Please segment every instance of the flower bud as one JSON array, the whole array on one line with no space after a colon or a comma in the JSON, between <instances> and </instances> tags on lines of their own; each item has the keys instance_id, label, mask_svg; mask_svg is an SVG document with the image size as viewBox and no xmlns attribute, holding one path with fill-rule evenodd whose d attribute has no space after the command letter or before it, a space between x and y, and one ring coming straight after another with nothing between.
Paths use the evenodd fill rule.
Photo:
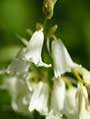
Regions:
<instances>
[{"instance_id":1,"label":"flower bud","mask_svg":"<svg viewBox=\"0 0 90 119\"><path fill-rule=\"evenodd\" d=\"M46 19L51 19L53 15L54 9L55 4L57 0L44 0L43 5L43 12L46 17L48 18Z\"/></svg>"}]
</instances>

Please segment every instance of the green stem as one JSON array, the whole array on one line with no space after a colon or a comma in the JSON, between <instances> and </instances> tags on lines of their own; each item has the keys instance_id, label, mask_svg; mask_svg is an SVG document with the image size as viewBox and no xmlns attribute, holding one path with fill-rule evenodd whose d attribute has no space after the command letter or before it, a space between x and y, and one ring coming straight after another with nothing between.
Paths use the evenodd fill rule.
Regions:
<instances>
[{"instance_id":1,"label":"green stem","mask_svg":"<svg viewBox=\"0 0 90 119\"><path fill-rule=\"evenodd\" d=\"M72 87L72 84L70 80L66 77L62 77L64 81L68 87L68 88Z\"/></svg>"},{"instance_id":2,"label":"green stem","mask_svg":"<svg viewBox=\"0 0 90 119\"><path fill-rule=\"evenodd\" d=\"M78 73L75 69L72 68L71 72L72 72L80 83L81 84L85 84L84 80L82 80Z\"/></svg>"},{"instance_id":3,"label":"green stem","mask_svg":"<svg viewBox=\"0 0 90 119\"><path fill-rule=\"evenodd\" d=\"M46 17L43 24L44 30L46 28L47 20L47 19Z\"/></svg>"}]
</instances>

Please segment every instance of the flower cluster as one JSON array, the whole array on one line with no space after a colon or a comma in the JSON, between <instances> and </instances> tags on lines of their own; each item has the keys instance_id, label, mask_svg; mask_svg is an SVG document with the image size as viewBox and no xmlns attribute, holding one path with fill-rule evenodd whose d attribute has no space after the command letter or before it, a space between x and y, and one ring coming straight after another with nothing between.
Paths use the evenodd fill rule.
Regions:
<instances>
[{"instance_id":1,"label":"flower cluster","mask_svg":"<svg viewBox=\"0 0 90 119\"><path fill-rule=\"evenodd\" d=\"M17 112L27 115L29 115L35 110L46 117L46 119L64 119L64 115L67 119L90 119L90 111L89 100L88 96L90 91L90 72L85 69L81 66L73 62L66 48L61 40L57 38L53 40L52 41L50 45L51 45L51 50L50 50L52 62L53 63L49 64L45 63L42 59L42 53L44 41L45 38L44 33L42 29L38 29L40 30L35 31L27 45L22 49L21 50L16 57L8 67L4 71L4 73L9 74L9 77L6 79L4 79L2 87L6 88L9 92L11 96L12 100L11 105L13 109ZM50 71L54 73L50 74ZM3 73L3 71L0 72Z\"/></svg>"}]
</instances>

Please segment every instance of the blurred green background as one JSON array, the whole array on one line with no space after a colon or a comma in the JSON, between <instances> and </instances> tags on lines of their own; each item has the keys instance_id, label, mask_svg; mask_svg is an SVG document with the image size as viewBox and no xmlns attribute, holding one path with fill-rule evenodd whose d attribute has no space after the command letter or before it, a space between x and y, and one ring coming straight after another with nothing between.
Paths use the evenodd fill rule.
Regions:
<instances>
[{"instance_id":1,"label":"blurred green background","mask_svg":"<svg viewBox=\"0 0 90 119\"><path fill-rule=\"evenodd\" d=\"M90 70L90 0L57 0L57 3L56 3L54 15L51 21L48 21L48 26L50 27L51 25L58 24L59 27L57 32L57 36L61 38L69 51L74 61L81 64ZM42 4L43 0L0 0L0 68L2 68L6 66L15 56L17 52L19 49L19 47L23 45L20 41L16 36L16 34L18 34L29 39L29 35L26 33L26 29L30 28L33 32L35 30L35 26L37 22L42 22L43 24L44 18L42 11ZM11 109L9 110L8 106L10 102L8 101L10 97L8 95L5 91L0 91L0 118L4 119L6 118L10 119L12 118L19 119L23 118L21 119L25 118L11 111Z\"/></svg>"}]
</instances>

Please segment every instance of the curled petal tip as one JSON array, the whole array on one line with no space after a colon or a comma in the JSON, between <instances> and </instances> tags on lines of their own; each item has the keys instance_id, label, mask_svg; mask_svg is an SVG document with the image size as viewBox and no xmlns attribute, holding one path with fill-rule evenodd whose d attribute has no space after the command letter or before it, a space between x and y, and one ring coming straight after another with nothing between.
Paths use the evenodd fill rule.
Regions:
<instances>
[{"instance_id":1,"label":"curled petal tip","mask_svg":"<svg viewBox=\"0 0 90 119\"><path fill-rule=\"evenodd\" d=\"M41 62L38 64L38 66L47 67L47 68L52 66L52 64L48 64Z\"/></svg>"}]
</instances>

